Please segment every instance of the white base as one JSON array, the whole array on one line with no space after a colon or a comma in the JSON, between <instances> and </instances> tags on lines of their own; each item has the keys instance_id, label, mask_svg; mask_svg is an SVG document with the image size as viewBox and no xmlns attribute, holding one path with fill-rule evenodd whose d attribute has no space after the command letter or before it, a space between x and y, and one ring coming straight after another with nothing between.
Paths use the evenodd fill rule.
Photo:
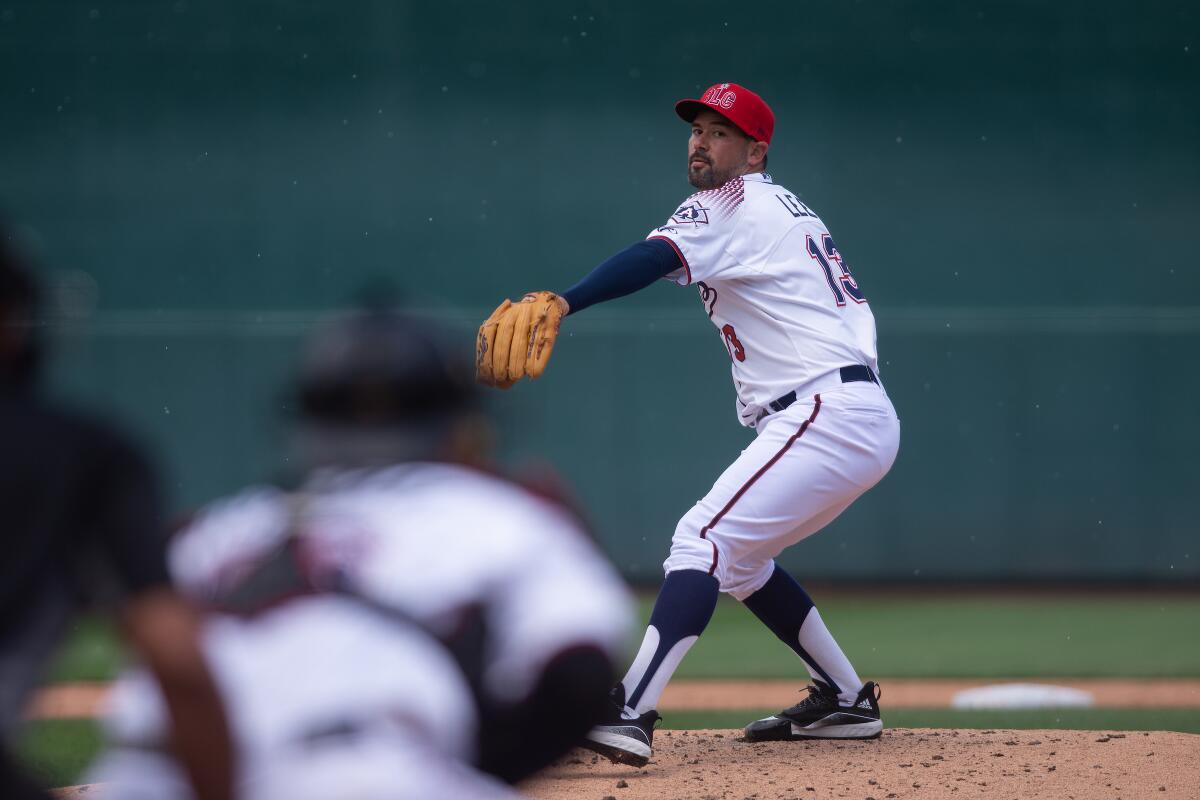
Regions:
<instances>
[{"instance_id":1,"label":"white base","mask_svg":"<svg viewBox=\"0 0 1200 800\"><path fill-rule=\"evenodd\" d=\"M958 709L1023 709L1069 707L1090 707L1094 705L1094 698L1089 692L1061 686L1025 683L1013 683L984 686L957 692L952 701L952 707Z\"/></svg>"}]
</instances>

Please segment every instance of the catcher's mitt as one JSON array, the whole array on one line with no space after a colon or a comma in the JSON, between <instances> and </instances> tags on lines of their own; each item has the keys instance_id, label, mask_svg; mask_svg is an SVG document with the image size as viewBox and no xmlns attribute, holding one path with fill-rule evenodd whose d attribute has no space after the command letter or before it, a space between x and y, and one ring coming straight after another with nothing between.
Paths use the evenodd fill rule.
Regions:
<instances>
[{"instance_id":1,"label":"catcher's mitt","mask_svg":"<svg viewBox=\"0 0 1200 800\"><path fill-rule=\"evenodd\" d=\"M476 378L479 383L506 389L525 376L536 378L542 374L551 354L567 304L560 296L548 291L528 293L516 304L506 299L480 327L477 340L476 357Z\"/></svg>"}]
</instances>

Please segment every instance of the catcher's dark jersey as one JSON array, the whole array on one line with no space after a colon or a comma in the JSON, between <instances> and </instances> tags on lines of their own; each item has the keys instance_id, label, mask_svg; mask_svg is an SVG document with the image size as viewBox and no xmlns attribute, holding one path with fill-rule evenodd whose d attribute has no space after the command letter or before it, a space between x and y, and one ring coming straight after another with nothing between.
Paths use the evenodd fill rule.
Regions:
<instances>
[{"instance_id":1,"label":"catcher's dark jersey","mask_svg":"<svg viewBox=\"0 0 1200 800\"><path fill-rule=\"evenodd\" d=\"M164 556L165 545L159 493L147 462L127 441L104 425L0 384L0 686L0 730L13 725L24 693L72 610L84 599L96 599L101 586L111 583L128 595L169 583Z\"/></svg>"}]
</instances>

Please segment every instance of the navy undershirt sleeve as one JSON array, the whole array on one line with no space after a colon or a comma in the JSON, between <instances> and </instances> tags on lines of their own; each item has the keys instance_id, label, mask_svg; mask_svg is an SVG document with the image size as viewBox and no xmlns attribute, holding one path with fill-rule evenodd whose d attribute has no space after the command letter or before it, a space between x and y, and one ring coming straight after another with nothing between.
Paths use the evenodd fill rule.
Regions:
<instances>
[{"instance_id":1,"label":"navy undershirt sleeve","mask_svg":"<svg viewBox=\"0 0 1200 800\"><path fill-rule=\"evenodd\" d=\"M599 265L575 285L560 294L569 304L571 314L595 304L630 294L646 287L680 267L681 262L674 248L664 239L649 239L638 242L614 255Z\"/></svg>"}]
</instances>

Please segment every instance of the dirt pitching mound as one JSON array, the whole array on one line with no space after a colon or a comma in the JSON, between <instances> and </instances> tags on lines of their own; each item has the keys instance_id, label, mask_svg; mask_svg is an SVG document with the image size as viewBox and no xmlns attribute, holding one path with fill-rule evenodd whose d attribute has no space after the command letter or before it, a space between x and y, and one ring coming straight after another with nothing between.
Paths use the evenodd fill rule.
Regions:
<instances>
[{"instance_id":1,"label":"dirt pitching mound","mask_svg":"<svg viewBox=\"0 0 1200 800\"><path fill-rule=\"evenodd\" d=\"M586 751L576 751L520 788L537 800L746 800L854 798L858 800L997 798L1052 798L1062 800L1195 798L1200 784L1200 736L1170 732L1128 732L890 729L877 741L817 741L750 744L738 741L741 731L656 731L654 759L644 770L615 765Z\"/></svg>"}]
</instances>

